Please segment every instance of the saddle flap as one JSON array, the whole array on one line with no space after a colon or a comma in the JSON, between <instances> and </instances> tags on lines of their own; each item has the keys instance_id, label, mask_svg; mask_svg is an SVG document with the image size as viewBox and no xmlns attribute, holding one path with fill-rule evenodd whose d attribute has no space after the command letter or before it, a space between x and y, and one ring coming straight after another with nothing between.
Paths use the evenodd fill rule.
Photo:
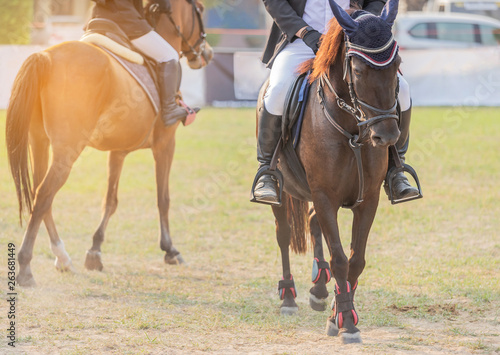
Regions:
<instances>
[{"instance_id":1,"label":"saddle flap","mask_svg":"<svg viewBox=\"0 0 500 355\"><path fill-rule=\"evenodd\" d=\"M284 105L282 124L282 130L285 144L290 137L292 128L299 118L302 111L302 108L307 99L308 87L309 86L308 79L308 73L303 73L294 80L287 93Z\"/></svg>"}]
</instances>

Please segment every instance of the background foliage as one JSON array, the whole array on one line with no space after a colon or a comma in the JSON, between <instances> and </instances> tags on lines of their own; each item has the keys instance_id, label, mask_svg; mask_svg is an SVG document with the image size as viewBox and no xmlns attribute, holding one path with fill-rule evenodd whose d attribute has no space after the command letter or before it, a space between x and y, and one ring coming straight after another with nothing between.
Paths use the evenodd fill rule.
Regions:
<instances>
[{"instance_id":1,"label":"background foliage","mask_svg":"<svg viewBox=\"0 0 500 355\"><path fill-rule=\"evenodd\" d=\"M29 44L30 42L31 23L33 16L33 0L15 0L17 1L0 0L0 44Z\"/></svg>"}]
</instances>

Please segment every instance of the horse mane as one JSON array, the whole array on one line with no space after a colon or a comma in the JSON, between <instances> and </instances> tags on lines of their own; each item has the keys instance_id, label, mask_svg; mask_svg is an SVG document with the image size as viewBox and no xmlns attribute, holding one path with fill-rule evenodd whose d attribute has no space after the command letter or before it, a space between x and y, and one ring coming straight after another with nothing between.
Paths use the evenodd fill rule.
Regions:
<instances>
[{"instance_id":1,"label":"horse mane","mask_svg":"<svg viewBox=\"0 0 500 355\"><path fill-rule=\"evenodd\" d=\"M342 28L339 24L336 18L332 18L329 23L329 29L327 33L321 37L321 44L316 56L316 57L304 62L299 66L298 71L301 74L306 72L312 70L309 80L311 83L317 79L325 73L328 73L331 66L337 62L342 52L344 40L344 32Z\"/></svg>"}]
</instances>

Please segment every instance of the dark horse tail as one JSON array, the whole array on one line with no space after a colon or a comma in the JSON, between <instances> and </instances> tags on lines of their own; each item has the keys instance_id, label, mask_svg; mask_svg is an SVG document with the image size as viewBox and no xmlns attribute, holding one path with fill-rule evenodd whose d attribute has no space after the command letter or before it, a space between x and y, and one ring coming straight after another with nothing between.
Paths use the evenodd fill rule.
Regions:
<instances>
[{"instance_id":1,"label":"dark horse tail","mask_svg":"<svg viewBox=\"0 0 500 355\"><path fill-rule=\"evenodd\" d=\"M288 213L287 217L288 223L291 227L291 234L290 247L293 252L303 254L308 251L308 244L307 237L309 234L309 206L308 202L297 199L287 194L285 203L286 203Z\"/></svg>"},{"instance_id":2,"label":"dark horse tail","mask_svg":"<svg viewBox=\"0 0 500 355\"><path fill-rule=\"evenodd\" d=\"M24 210L32 211L34 193L31 184L29 141L28 133L32 116L41 110L40 92L50 67L50 58L46 53L40 52L32 55L24 62L15 79L12 90L6 117L6 142L9 164L16 188L17 196L19 204L19 214L21 223Z\"/></svg>"}]
</instances>

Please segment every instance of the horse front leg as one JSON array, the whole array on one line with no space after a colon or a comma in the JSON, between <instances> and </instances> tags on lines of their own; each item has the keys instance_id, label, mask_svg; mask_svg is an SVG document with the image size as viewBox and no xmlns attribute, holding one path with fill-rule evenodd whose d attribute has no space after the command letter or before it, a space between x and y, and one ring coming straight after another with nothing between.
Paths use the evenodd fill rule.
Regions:
<instances>
[{"instance_id":1,"label":"horse front leg","mask_svg":"<svg viewBox=\"0 0 500 355\"><path fill-rule=\"evenodd\" d=\"M312 309L318 311L326 311L328 304L327 299L329 295L326 285L331 279L331 273L329 263L324 259L323 246L322 233L314 207L311 207L309 211L309 220L310 232L314 239L314 257L312 271L312 281L315 285L310 289L309 302Z\"/></svg>"},{"instance_id":2,"label":"horse front leg","mask_svg":"<svg viewBox=\"0 0 500 355\"><path fill-rule=\"evenodd\" d=\"M280 311L281 315L295 315L298 311L298 306L295 301L297 294L293 278L291 271L289 255L289 249L291 237L291 228L287 216L287 208L285 203L280 207L272 206L272 208L276 222L276 237L280 249L282 260L282 278L278 284L278 290L280 298L283 301L280 307ZM283 193L282 199L284 201L288 199L287 193Z\"/></svg>"},{"instance_id":3,"label":"horse front leg","mask_svg":"<svg viewBox=\"0 0 500 355\"><path fill-rule=\"evenodd\" d=\"M103 202L103 212L100 224L93 236L93 242L91 248L87 251L84 265L86 269L102 271L103 269L103 265L101 257L101 246L104 240L105 231L107 227L110 218L116 211L118 204L118 199L117 197L119 181L121 174L125 157L127 156L128 152L110 151L108 158L108 181L106 197Z\"/></svg>"},{"instance_id":4,"label":"horse front leg","mask_svg":"<svg viewBox=\"0 0 500 355\"><path fill-rule=\"evenodd\" d=\"M366 247L369 233L375 217L379 199L379 194L376 194L372 199L365 199L364 203L353 210L352 240L351 245L351 252L349 262L348 280L352 287L353 298L358 285L358 279L364 269L366 263L365 256Z\"/></svg>"},{"instance_id":5,"label":"horse front leg","mask_svg":"<svg viewBox=\"0 0 500 355\"><path fill-rule=\"evenodd\" d=\"M347 257L343 250L340 238L338 226L337 215L340 204L334 205L326 193L321 191L313 192L313 199L318 219L322 232L324 233L331 257L330 262L330 267L336 281L335 288L335 297L333 313L327 320L326 331L327 335L334 336L338 335L343 343L357 343L361 342L360 332L356 327L357 319L352 300L352 294L350 285L347 280L349 266Z\"/></svg>"},{"instance_id":6,"label":"horse front leg","mask_svg":"<svg viewBox=\"0 0 500 355\"><path fill-rule=\"evenodd\" d=\"M169 222L168 215L170 203L169 188L169 179L170 169L172 164L175 147L175 139L174 134L164 137L158 140L158 144L153 145L153 153L155 161L155 165L157 188L157 199L159 211L160 225L160 232L159 243L161 250L166 252L164 259L165 263L173 265L184 264L185 262L180 253L173 245L169 229ZM175 133L175 128L167 131Z\"/></svg>"}]
</instances>

